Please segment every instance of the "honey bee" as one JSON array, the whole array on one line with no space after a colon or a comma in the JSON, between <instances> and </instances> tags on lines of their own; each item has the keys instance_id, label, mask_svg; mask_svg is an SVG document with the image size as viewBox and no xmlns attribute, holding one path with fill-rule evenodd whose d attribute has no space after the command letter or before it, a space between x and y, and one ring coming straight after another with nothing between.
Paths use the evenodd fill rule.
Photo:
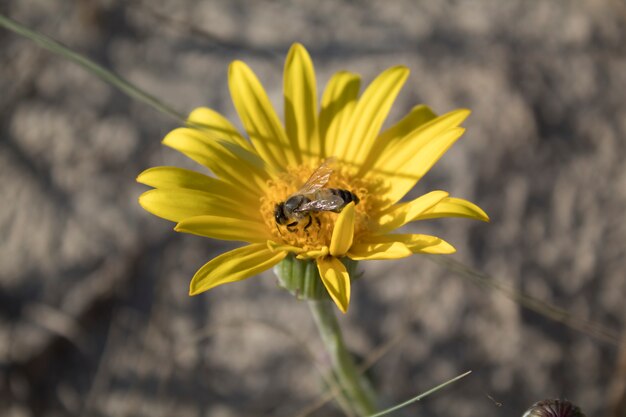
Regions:
<instances>
[{"instance_id":1,"label":"honey bee","mask_svg":"<svg viewBox=\"0 0 626 417\"><path fill-rule=\"evenodd\" d=\"M310 227L313 221L313 217L310 213L329 211L337 213L341 212L344 207L351 202L359 203L359 199L353 192L343 189L327 188L323 188L328 182L333 171L331 165L335 159L329 158L322 165L317 168L301 188L282 202L275 205L274 214L275 220L277 225L285 225L289 231L294 232L296 227L303 219L308 218L307 222L304 228L305 232ZM320 220L316 216L315 220L320 226Z\"/></svg>"}]
</instances>

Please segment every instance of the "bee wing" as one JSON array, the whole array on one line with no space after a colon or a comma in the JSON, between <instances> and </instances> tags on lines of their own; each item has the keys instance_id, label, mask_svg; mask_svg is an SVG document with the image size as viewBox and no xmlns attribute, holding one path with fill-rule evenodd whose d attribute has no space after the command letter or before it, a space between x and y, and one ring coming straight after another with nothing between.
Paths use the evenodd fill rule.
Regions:
<instances>
[{"instance_id":1,"label":"bee wing","mask_svg":"<svg viewBox=\"0 0 626 417\"><path fill-rule=\"evenodd\" d=\"M304 194L302 195L310 194L320 189L327 184L333 171L331 165L334 161L334 158L327 158L312 174L302 187L294 194Z\"/></svg>"},{"instance_id":2,"label":"bee wing","mask_svg":"<svg viewBox=\"0 0 626 417\"><path fill-rule=\"evenodd\" d=\"M322 211L333 211L341 207L346 202L340 196L334 195L329 195L321 199L313 200L303 204L295 210L295 212Z\"/></svg>"}]
</instances>

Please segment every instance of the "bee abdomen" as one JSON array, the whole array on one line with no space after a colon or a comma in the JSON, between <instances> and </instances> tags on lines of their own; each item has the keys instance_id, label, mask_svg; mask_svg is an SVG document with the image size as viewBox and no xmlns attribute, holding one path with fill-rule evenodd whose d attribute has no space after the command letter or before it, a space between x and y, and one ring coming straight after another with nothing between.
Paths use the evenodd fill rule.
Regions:
<instances>
[{"instance_id":1,"label":"bee abdomen","mask_svg":"<svg viewBox=\"0 0 626 417\"><path fill-rule=\"evenodd\" d=\"M346 205L350 203L351 202L355 202L353 203L358 204L360 200L359 199L355 194L350 191L343 189L331 189L331 190L335 195L339 195L344 201L344 205Z\"/></svg>"}]
</instances>

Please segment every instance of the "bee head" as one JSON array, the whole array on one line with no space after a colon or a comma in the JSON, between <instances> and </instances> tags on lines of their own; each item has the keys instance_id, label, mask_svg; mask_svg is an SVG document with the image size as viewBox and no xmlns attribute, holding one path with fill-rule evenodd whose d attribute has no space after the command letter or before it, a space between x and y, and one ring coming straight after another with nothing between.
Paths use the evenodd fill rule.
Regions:
<instances>
[{"instance_id":1,"label":"bee head","mask_svg":"<svg viewBox=\"0 0 626 417\"><path fill-rule=\"evenodd\" d=\"M275 205L274 212L274 217L277 224L282 225L286 224L289 220L284 211L285 207L285 203L281 201L281 203Z\"/></svg>"}]
</instances>

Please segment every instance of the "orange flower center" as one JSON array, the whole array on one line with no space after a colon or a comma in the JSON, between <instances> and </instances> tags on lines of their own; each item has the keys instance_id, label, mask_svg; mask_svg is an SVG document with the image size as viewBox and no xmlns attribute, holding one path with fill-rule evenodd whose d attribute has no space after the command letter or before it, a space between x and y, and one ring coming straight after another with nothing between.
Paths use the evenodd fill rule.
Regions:
<instances>
[{"instance_id":1,"label":"orange flower center","mask_svg":"<svg viewBox=\"0 0 626 417\"><path fill-rule=\"evenodd\" d=\"M303 195L299 191L319 166L303 165L291 167L268 182L265 196L261 200L261 214L269 230L272 234L275 242L301 248L307 251L314 251L329 246L337 217L339 213L323 210L309 210L293 212L287 209L282 211L283 224L278 223L275 216L277 205L284 203L292 196ZM355 242L360 235L367 232L370 218L380 212L383 200L373 191L381 187L370 180L356 177L338 164L333 164L333 170L328 181L322 188L331 190L334 195L340 194L333 190L347 190L359 199L355 207ZM326 199L330 193L324 191L320 193L312 193L304 195L309 200Z\"/></svg>"}]
</instances>

